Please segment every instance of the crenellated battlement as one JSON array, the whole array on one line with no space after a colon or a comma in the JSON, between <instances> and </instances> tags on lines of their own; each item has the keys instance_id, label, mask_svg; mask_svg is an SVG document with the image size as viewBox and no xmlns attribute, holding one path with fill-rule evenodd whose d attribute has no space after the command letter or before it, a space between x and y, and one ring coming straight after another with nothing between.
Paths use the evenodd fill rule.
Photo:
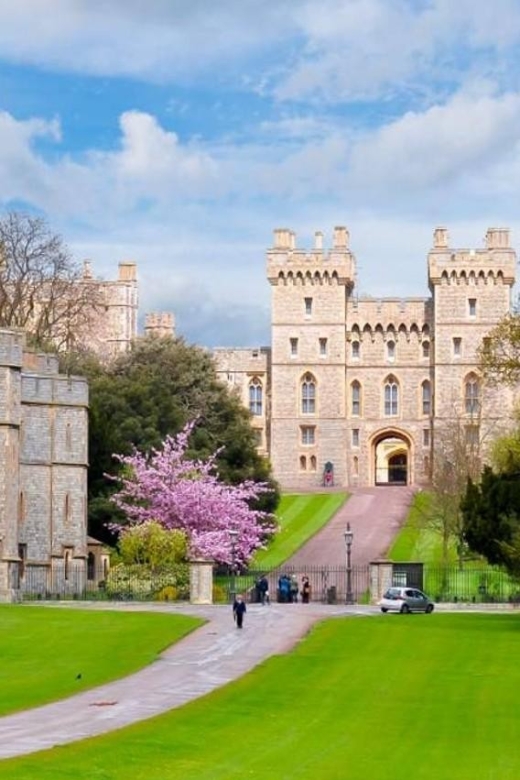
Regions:
<instances>
[{"instance_id":1,"label":"crenellated battlement","mask_svg":"<svg viewBox=\"0 0 520 780\"><path fill-rule=\"evenodd\" d=\"M478 285L501 284L512 287L516 277L516 253L510 244L509 228L488 228L483 248L473 249L454 249L450 248L447 228L435 228L433 246L428 255L428 275L430 287L437 284L471 284Z\"/></svg>"},{"instance_id":2,"label":"crenellated battlement","mask_svg":"<svg viewBox=\"0 0 520 780\"><path fill-rule=\"evenodd\" d=\"M175 337L175 322L174 315L169 312L153 312L145 315L145 323L144 330L145 336L166 337Z\"/></svg>"},{"instance_id":3,"label":"crenellated battlement","mask_svg":"<svg viewBox=\"0 0 520 780\"><path fill-rule=\"evenodd\" d=\"M267 251L267 276L270 284L298 284L302 285L335 284L346 286L350 288L354 287L355 271L355 258L349 247L349 233L345 227L335 227L332 247L326 252L323 248L323 233L318 230L315 234L315 243L313 249L309 251L297 248L295 232L286 228L274 229L274 246Z\"/></svg>"}]
</instances>

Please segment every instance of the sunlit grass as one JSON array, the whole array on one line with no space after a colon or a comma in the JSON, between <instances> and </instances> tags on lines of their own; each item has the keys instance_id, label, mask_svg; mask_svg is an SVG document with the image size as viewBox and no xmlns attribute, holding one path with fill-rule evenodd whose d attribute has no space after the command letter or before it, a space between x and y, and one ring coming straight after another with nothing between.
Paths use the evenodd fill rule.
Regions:
<instances>
[{"instance_id":1,"label":"sunlit grass","mask_svg":"<svg viewBox=\"0 0 520 780\"><path fill-rule=\"evenodd\" d=\"M11 605L0 605L0 691L0 715L46 703L127 675L152 662L162 651L203 622L187 616L158 613L81 610Z\"/></svg>"},{"instance_id":2,"label":"sunlit grass","mask_svg":"<svg viewBox=\"0 0 520 780\"><path fill-rule=\"evenodd\" d=\"M258 551L250 565L251 569L269 569L278 567L287 560L313 536L326 525L347 499L348 494L343 492L318 494L289 494L282 496L277 512L277 517L279 524L279 531L275 536L267 549Z\"/></svg>"},{"instance_id":3,"label":"sunlit grass","mask_svg":"<svg viewBox=\"0 0 520 780\"><path fill-rule=\"evenodd\" d=\"M520 638L520 615L435 614L337 619L321 624L289 655L272 658L239 681L173 712L109 735L24 758L0 762L0 777L19 780L73 778L77 780L292 780L440 780L516 780L520 775L520 710L517 705L520 675L516 652Z\"/></svg>"}]
</instances>

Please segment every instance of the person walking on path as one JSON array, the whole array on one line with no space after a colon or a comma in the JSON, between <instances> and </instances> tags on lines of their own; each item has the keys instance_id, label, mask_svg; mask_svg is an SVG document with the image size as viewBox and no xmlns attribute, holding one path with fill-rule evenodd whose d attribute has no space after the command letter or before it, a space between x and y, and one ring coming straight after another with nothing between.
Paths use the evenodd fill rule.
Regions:
<instances>
[{"instance_id":1,"label":"person walking on path","mask_svg":"<svg viewBox=\"0 0 520 780\"><path fill-rule=\"evenodd\" d=\"M233 605L233 614L236 625L238 629L242 629L244 615L246 611L246 605L241 595L236 595Z\"/></svg>"}]
</instances>

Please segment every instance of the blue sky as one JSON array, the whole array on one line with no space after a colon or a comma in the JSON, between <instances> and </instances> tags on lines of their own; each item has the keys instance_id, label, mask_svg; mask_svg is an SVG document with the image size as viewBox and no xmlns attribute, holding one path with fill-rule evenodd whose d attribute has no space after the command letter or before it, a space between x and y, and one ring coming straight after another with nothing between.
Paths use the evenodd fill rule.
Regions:
<instances>
[{"instance_id":1,"label":"blue sky","mask_svg":"<svg viewBox=\"0 0 520 780\"><path fill-rule=\"evenodd\" d=\"M323 230L327 245L335 225L347 225L358 264L358 293L379 296L427 295L425 259L435 226L447 225L453 247L479 247L488 226L511 226L515 246L520 232L520 2L516 0L227 0L0 0L0 196L3 209L28 209L43 214L65 240L78 260L91 258L95 274L112 279L120 260L135 259L139 268L142 311L173 310L180 335L200 344L249 346L269 343L269 287L265 279L265 252L276 226L295 229L298 246L310 247L315 230Z\"/></svg>"}]
</instances>

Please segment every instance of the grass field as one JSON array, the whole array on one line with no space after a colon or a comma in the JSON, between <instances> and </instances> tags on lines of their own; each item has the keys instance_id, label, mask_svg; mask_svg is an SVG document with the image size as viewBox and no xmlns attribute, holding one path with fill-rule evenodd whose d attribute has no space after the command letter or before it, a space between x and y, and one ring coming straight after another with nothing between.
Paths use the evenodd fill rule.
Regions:
<instances>
[{"instance_id":1,"label":"grass field","mask_svg":"<svg viewBox=\"0 0 520 780\"><path fill-rule=\"evenodd\" d=\"M347 499L347 494L342 492L330 493L318 494L289 494L282 496L276 515L279 523L279 529L268 549L258 551L250 565L251 569L268 569L275 568L283 564L330 520Z\"/></svg>"},{"instance_id":2,"label":"grass field","mask_svg":"<svg viewBox=\"0 0 520 780\"><path fill-rule=\"evenodd\" d=\"M431 500L430 496L426 491L415 494L406 522L395 538L386 556L391 560L400 561L421 561L437 565L442 559L442 541L439 534L425 526ZM451 562L456 563L457 558L455 548L453 546Z\"/></svg>"},{"instance_id":3,"label":"grass field","mask_svg":"<svg viewBox=\"0 0 520 780\"><path fill-rule=\"evenodd\" d=\"M520 668L516 657L520 638L520 615L438 614L335 619L317 626L292 654L273 658L239 681L171 713L106 736L25 758L0 761L0 778L19 780L146 780L411 780L517 780L520 775L520 710L518 703Z\"/></svg>"},{"instance_id":4,"label":"grass field","mask_svg":"<svg viewBox=\"0 0 520 780\"><path fill-rule=\"evenodd\" d=\"M201 624L199 619L178 615L81 610L5 605L0 605L0 691L0 715L46 703L127 675L152 662L161 651Z\"/></svg>"}]
</instances>

